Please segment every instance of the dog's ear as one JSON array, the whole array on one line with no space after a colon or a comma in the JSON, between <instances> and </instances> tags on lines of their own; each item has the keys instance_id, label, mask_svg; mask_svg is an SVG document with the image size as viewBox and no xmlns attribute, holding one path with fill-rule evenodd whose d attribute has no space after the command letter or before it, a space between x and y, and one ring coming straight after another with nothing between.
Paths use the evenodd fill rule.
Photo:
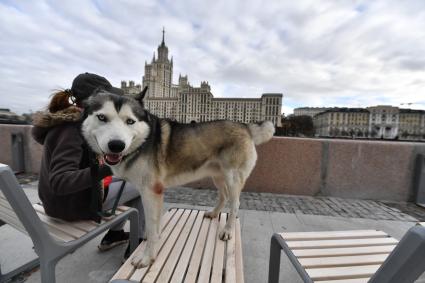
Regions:
<instances>
[{"instance_id":1,"label":"dog's ear","mask_svg":"<svg viewBox=\"0 0 425 283\"><path fill-rule=\"evenodd\" d=\"M148 86L145 86L143 90L138 94L137 94L135 98L136 98L136 99L142 106L144 105L143 100L145 96L148 89Z\"/></svg>"}]
</instances>

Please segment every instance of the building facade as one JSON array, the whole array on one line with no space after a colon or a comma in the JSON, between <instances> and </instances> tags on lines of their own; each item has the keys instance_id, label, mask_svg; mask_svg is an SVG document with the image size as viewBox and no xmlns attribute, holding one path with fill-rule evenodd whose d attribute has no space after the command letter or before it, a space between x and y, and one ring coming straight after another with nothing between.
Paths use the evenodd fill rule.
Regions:
<instances>
[{"instance_id":1,"label":"building facade","mask_svg":"<svg viewBox=\"0 0 425 283\"><path fill-rule=\"evenodd\" d=\"M313 121L317 137L318 136L327 136L331 137L342 136L352 136L363 137L369 135L369 117L370 113L366 109L358 108L334 108L320 113L314 116Z\"/></svg>"},{"instance_id":2,"label":"building facade","mask_svg":"<svg viewBox=\"0 0 425 283\"><path fill-rule=\"evenodd\" d=\"M425 110L400 109L398 120L399 122L398 130L399 134L402 139L408 138L417 139L425 139Z\"/></svg>"},{"instance_id":3,"label":"building facade","mask_svg":"<svg viewBox=\"0 0 425 283\"><path fill-rule=\"evenodd\" d=\"M294 116L309 116L313 118L314 116L318 114L326 111L332 108L318 107L301 107L299 108L295 108L294 111Z\"/></svg>"},{"instance_id":4,"label":"building facade","mask_svg":"<svg viewBox=\"0 0 425 283\"><path fill-rule=\"evenodd\" d=\"M314 116L313 120L317 136L328 137L364 137L388 139L400 139L425 140L425 110L401 109L397 107L381 105L365 108L332 108L324 112L318 114Z\"/></svg>"},{"instance_id":5,"label":"building facade","mask_svg":"<svg viewBox=\"0 0 425 283\"><path fill-rule=\"evenodd\" d=\"M399 116L399 108L397 107L382 105L379 106L369 107L367 109L370 113L369 131L372 137L381 137L387 139L393 139L398 136Z\"/></svg>"},{"instance_id":6,"label":"building facade","mask_svg":"<svg viewBox=\"0 0 425 283\"><path fill-rule=\"evenodd\" d=\"M22 116L10 111L10 109L4 108L0 108L0 124L28 124L28 121L26 121L25 117Z\"/></svg>"},{"instance_id":7,"label":"building facade","mask_svg":"<svg viewBox=\"0 0 425 283\"><path fill-rule=\"evenodd\" d=\"M134 95L140 93L142 89L141 90L141 85L139 84L136 85L134 81L129 81L128 83L125 81L121 81L121 89L125 92L123 93Z\"/></svg>"},{"instance_id":8,"label":"building facade","mask_svg":"<svg viewBox=\"0 0 425 283\"><path fill-rule=\"evenodd\" d=\"M224 119L246 123L257 122L267 120L271 121L277 126L281 126L281 116L282 94L278 93L263 93L260 98L214 98L208 81L202 81L199 87L195 87L190 84L187 75L183 76L179 75L178 84L173 84L172 80L173 74L173 58L169 59L168 52L168 48L165 44L164 31L163 32L162 41L157 50L158 57L154 52L151 64L145 63L145 73L143 77L141 85L137 85L131 80L128 84L125 80L121 82L121 88L128 94L138 94L146 85L148 88L145 101L145 107L151 112L159 117L172 119L182 123L201 122Z\"/></svg>"}]
</instances>

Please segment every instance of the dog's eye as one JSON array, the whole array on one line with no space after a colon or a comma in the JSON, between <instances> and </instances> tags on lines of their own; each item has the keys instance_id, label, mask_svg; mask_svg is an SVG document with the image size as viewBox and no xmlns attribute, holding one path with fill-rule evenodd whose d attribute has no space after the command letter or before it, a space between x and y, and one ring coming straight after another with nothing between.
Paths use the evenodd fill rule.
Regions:
<instances>
[{"instance_id":1,"label":"dog's eye","mask_svg":"<svg viewBox=\"0 0 425 283\"><path fill-rule=\"evenodd\" d=\"M98 114L97 117L99 120L99 121L106 122L107 119L106 119L105 115L101 114Z\"/></svg>"},{"instance_id":2,"label":"dog's eye","mask_svg":"<svg viewBox=\"0 0 425 283\"><path fill-rule=\"evenodd\" d=\"M127 119L126 122L128 125L131 125L135 123L135 121L131 119Z\"/></svg>"}]
</instances>

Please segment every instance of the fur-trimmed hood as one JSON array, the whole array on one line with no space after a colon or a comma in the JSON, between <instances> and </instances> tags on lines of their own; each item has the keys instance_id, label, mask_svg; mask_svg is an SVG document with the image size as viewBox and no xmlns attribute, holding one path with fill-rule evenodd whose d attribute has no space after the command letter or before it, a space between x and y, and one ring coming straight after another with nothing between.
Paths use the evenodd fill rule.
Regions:
<instances>
[{"instance_id":1,"label":"fur-trimmed hood","mask_svg":"<svg viewBox=\"0 0 425 283\"><path fill-rule=\"evenodd\" d=\"M33 120L33 124L32 135L33 137L38 143L43 144L46 136L50 129L55 126L65 123L76 122L80 122L82 115L82 110L75 106L71 106L63 110L52 113L48 111L41 111L37 112L32 116Z\"/></svg>"}]
</instances>

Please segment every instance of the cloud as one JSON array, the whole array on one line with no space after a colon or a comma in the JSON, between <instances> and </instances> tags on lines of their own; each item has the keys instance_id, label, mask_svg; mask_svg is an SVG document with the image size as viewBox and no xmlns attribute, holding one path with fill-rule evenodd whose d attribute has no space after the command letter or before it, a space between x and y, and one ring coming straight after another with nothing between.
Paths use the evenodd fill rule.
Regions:
<instances>
[{"instance_id":1,"label":"cloud","mask_svg":"<svg viewBox=\"0 0 425 283\"><path fill-rule=\"evenodd\" d=\"M145 61L149 62L161 39L161 29L165 25L167 46L174 59L174 83L179 73L187 74L193 86L204 80L209 81L214 95L220 97L256 97L265 92L280 92L284 94L283 109L286 114L295 107L308 106L351 106L356 107L384 104L418 103L410 106L425 109L424 99L420 99L425 90L425 29L425 2L420 0L404 1L321 1L319 5L313 0L291 1L202 1L133 1L0 1L0 107L7 107L17 112L25 112L39 109L45 105L52 90L56 88L68 88L76 74L87 71L98 73L106 77L116 86L123 80L142 81Z\"/></svg>"}]
</instances>

